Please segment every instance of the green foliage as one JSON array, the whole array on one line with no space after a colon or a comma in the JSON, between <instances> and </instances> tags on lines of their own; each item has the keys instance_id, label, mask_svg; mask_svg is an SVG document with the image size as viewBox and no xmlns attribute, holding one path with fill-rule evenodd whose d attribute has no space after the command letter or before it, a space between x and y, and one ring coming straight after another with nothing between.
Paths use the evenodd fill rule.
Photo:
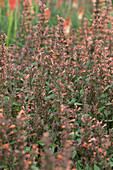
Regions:
<instances>
[{"instance_id":1,"label":"green foliage","mask_svg":"<svg viewBox=\"0 0 113 170\"><path fill-rule=\"evenodd\" d=\"M6 36L2 31L0 34L0 119L0 168L9 169L67 169L71 169L75 168L79 170L83 169L88 170L111 169L113 165L113 123L112 108L113 104L112 93L113 89L112 72L112 56L113 52L112 33L112 23L109 30L109 22L112 22L109 3L106 6L104 13L102 8L104 4L97 0L95 8L93 3L86 0L88 6L84 6L84 16L81 22L78 17L78 11L70 7L68 1L62 3L61 8L57 6L57 1L48 1L47 6L50 7L51 15L48 19L46 15L47 9L43 3L39 3L39 6L32 5L29 0L26 0L21 6L17 26L17 36L14 45L6 46ZM69 15L72 22L70 33L66 35L65 28L66 23L63 18L67 18ZM11 37L14 37L14 31L16 27L13 20L9 40L12 43ZM3 9L1 18L3 19L8 6ZM7 33L6 25L4 23L2 30ZM83 4L79 3L79 7ZM37 20L36 15L39 14ZM5 19L7 22L7 15Z\"/></svg>"}]
</instances>

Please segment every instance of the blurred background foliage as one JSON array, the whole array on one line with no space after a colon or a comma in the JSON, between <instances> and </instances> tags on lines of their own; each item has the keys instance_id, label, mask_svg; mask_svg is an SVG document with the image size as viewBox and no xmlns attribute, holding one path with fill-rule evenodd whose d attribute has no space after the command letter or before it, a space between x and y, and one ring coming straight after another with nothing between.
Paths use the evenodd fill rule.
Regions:
<instances>
[{"instance_id":1,"label":"blurred background foliage","mask_svg":"<svg viewBox=\"0 0 113 170\"><path fill-rule=\"evenodd\" d=\"M90 19L92 19L92 14L94 7L95 1L93 0L42 0L42 2L46 4L46 7L50 9L50 13L51 13L48 24L52 27L58 24L57 15L64 18L64 19L68 17L70 18L72 24L71 25L71 30L73 27L76 32L81 25L82 27L83 20L86 16L90 22ZM14 43L14 39L21 26L21 16L24 10L24 4L23 6L24 1L22 0L12 0L14 1L8 0L0 0L0 31L4 31L7 36L9 36L9 40L7 40L11 43ZM32 9L34 13L34 17L32 20L32 25L36 25L38 18L37 16L39 12L39 0L32 0L30 4L34 7ZM79 15L81 13L82 13L82 18L80 22Z\"/></svg>"}]
</instances>

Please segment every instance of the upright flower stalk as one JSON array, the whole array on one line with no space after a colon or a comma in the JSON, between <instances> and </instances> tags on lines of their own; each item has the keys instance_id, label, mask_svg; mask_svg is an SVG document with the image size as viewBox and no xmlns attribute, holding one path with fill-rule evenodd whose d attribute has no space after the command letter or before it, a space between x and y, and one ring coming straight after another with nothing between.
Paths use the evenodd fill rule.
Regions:
<instances>
[{"instance_id":1,"label":"upright flower stalk","mask_svg":"<svg viewBox=\"0 0 113 170\"><path fill-rule=\"evenodd\" d=\"M83 17L83 13L84 13L83 7L80 7L78 10L78 17L79 21L81 21Z\"/></svg>"},{"instance_id":2,"label":"upright flower stalk","mask_svg":"<svg viewBox=\"0 0 113 170\"><path fill-rule=\"evenodd\" d=\"M57 3L58 8L61 8L62 4L62 0L58 0Z\"/></svg>"},{"instance_id":3,"label":"upright flower stalk","mask_svg":"<svg viewBox=\"0 0 113 170\"><path fill-rule=\"evenodd\" d=\"M76 9L78 8L78 0L74 0L72 6L75 10Z\"/></svg>"},{"instance_id":4,"label":"upright flower stalk","mask_svg":"<svg viewBox=\"0 0 113 170\"><path fill-rule=\"evenodd\" d=\"M70 19L71 18L67 17L64 22L64 31L65 35L69 35L70 31L71 24L72 24Z\"/></svg>"}]
</instances>

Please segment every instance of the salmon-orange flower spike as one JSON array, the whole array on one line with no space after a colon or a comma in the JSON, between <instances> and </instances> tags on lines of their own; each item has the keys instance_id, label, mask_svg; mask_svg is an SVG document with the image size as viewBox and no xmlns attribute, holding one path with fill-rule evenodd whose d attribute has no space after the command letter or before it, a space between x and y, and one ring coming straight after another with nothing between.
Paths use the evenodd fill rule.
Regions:
<instances>
[{"instance_id":1,"label":"salmon-orange flower spike","mask_svg":"<svg viewBox=\"0 0 113 170\"><path fill-rule=\"evenodd\" d=\"M110 160L108 157L106 160Z\"/></svg>"},{"instance_id":2,"label":"salmon-orange flower spike","mask_svg":"<svg viewBox=\"0 0 113 170\"><path fill-rule=\"evenodd\" d=\"M9 128L15 128L15 125L13 123L10 127L9 125Z\"/></svg>"},{"instance_id":3,"label":"salmon-orange flower spike","mask_svg":"<svg viewBox=\"0 0 113 170\"><path fill-rule=\"evenodd\" d=\"M65 127L65 125L60 126L62 127L63 130Z\"/></svg>"},{"instance_id":4,"label":"salmon-orange flower spike","mask_svg":"<svg viewBox=\"0 0 113 170\"><path fill-rule=\"evenodd\" d=\"M4 0L0 0L0 8L4 8Z\"/></svg>"},{"instance_id":5,"label":"salmon-orange flower spike","mask_svg":"<svg viewBox=\"0 0 113 170\"><path fill-rule=\"evenodd\" d=\"M84 130L82 127L81 129L82 133Z\"/></svg>"},{"instance_id":6,"label":"salmon-orange flower spike","mask_svg":"<svg viewBox=\"0 0 113 170\"><path fill-rule=\"evenodd\" d=\"M32 149L36 149L37 147L37 146L33 144L32 147Z\"/></svg>"},{"instance_id":7,"label":"salmon-orange flower spike","mask_svg":"<svg viewBox=\"0 0 113 170\"><path fill-rule=\"evenodd\" d=\"M60 116L60 118L66 120L67 118L63 116Z\"/></svg>"},{"instance_id":8,"label":"salmon-orange flower spike","mask_svg":"<svg viewBox=\"0 0 113 170\"><path fill-rule=\"evenodd\" d=\"M85 147L87 147L87 143L85 141L82 146Z\"/></svg>"},{"instance_id":9,"label":"salmon-orange flower spike","mask_svg":"<svg viewBox=\"0 0 113 170\"><path fill-rule=\"evenodd\" d=\"M24 110L22 108L18 114L21 116L23 114L25 117L26 115L26 114Z\"/></svg>"},{"instance_id":10,"label":"salmon-orange flower spike","mask_svg":"<svg viewBox=\"0 0 113 170\"><path fill-rule=\"evenodd\" d=\"M81 20L82 20L83 16L83 11L84 13L83 8L84 7L80 7L78 11L78 19Z\"/></svg>"},{"instance_id":11,"label":"salmon-orange flower spike","mask_svg":"<svg viewBox=\"0 0 113 170\"><path fill-rule=\"evenodd\" d=\"M1 112L0 114L0 118L3 118L3 114Z\"/></svg>"},{"instance_id":12,"label":"salmon-orange flower spike","mask_svg":"<svg viewBox=\"0 0 113 170\"><path fill-rule=\"evenodd\" d=\"M16 0L9 0L10 9L13 11L15 9L16 5Z\"/></svg>"},{"instance_id":13,"label":"salmon-orange flower spike","mask_svg":"<svg viewBox=\"0 0 113 170\"><path fill-rule=\"evenodd\" d=\"M50 9L48 8L47 7L44 11L44 15L47 20L49 20L51 13Z\"/></svg>"},{"instance_id":14,"label":"salmon-orange flower spike","mask_svg":"<svg viewBox=\"0 0 113 170\"><path fill-rule=\"evenodd\" d=\"M101 148L98 149L99 152L103 152L103 149Z\"/></svg>"},{"instance_id":15,"label":"salmon-orange flower spike","mask_svg":"<svg viewBox=\"0 0 113 170\"><path fill-rule=\"evenodd\" d=\"M60 154L58 154L57 157L59 159L63 159L63 156Z\"/></svg>"},{"instance_id":16,"label":"salmon-orange flower spike","mask_svg":"<svg viewBox=\"0 0 113 170\"><path fill-rule=\"evenodd\" d=\"M74 0L72 6L75 10L76 9L78 8L78 0Z\"/></svg>"},{"instance_id":17,"label":"salmon-orange flower spike","mask_svg":"<svg viewBox=\"0 0 113 170\"><path fill-rule=\"evenodd\" d=\"M67 17L64 22L64 31L67 36L70 32L70 27L72 23L71 22L70 17Z\"/></svg>"},{"instance_id":18,"label":"salmon-orange flower spike","mask_svg":"<svg viewBox=\"0 0 113 170\"><path fill-rule=\"evenodd\" d=\"M15 133L16 132L12 131L8 134L10 136L11 135Z\"/></svg>"},{"instance_id":19,"label":"salmon-orange flower spike","mask_svg":"<svg viewBox=\"0 0 113 170\"><path fill-rule=\"evenodd\" d=\"M26 154L25 157L30 158L31 155L30 154Z\"/></svg>"},{"instance_id":20,"label":"salmon-orange flower spike","mask_svg":"<svg viewBox=\"0 0 113 170\"><path fill-rule=\"evenodd\" d=\"M70 122L75 122L77 120L75 119L71 119Z\"/></svg>"},{"instance_id":21,"label":"salmon-orange flower spike","mask_svg":"<svg viewBox=\"0 0 113 170\"><path fill-rule=\"evenodd\" d=\"M7 149L9 148L9 144L7 143L2 146Z\"/></svg>"},{"instance_id":22,"label":"salmon-orange flower spike","mask_svg":"<svg viewBox=\"0 0 113 170\"><path fill-rule=\"evenodd\" d=\"M103 154L105 157L106 153L106 152L104 152Z\"/></svg>"},{"instance_id":23,"label":"salmon-orange flower spike","mask_svg":"<svg viewBox=\"0 0 113 170\"><path fill-rule=\"evenodd\" d=\"M61 8L62 4L62 0L58 0L57 3L58 7Z\"/></svg>"}]
</instances>

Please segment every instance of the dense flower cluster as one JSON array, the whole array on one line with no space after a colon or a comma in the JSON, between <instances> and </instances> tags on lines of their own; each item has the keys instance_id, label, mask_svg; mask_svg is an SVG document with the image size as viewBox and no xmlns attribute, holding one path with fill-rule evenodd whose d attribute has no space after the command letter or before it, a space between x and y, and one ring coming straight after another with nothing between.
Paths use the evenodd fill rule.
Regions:
<instances>
[{"instance_id":1,"label":"dense flower cluster","mask_svg":"<svg viewBox=\"0 0 113 170\"><path fill-rule=\"evenodd\" d=\"M112 95L113 81L112 77L113 73L113 23L111 13L111 7L109 3L106 7L103 0L97 0L93 5L94 11L91 22L84 18L82 28L81 26L76 34L71 28L71 22L70 18L63 19L57 15L58 25L51 27L47 24L52 12L41 2L39 2L40 12L38 15L38 20L36 26L31 24L34 17L34 13L31 0L24 0L24 12L21 17L21 25L20 30L17 35L14 44L6 48L6 36L2 31L0 34L0 166L4 168L13 169L33 169L37 168L50 170L77 169L107 169L111 170L113 162L112 158L113 152L113 122L112 118L113 100ZM78 8L77 1L73 1L73 7ZM80 21L83 14L83 8L80 11ZM59 7L61 7L61 1L58 1Z\"/></svg>"}]
</instances>

